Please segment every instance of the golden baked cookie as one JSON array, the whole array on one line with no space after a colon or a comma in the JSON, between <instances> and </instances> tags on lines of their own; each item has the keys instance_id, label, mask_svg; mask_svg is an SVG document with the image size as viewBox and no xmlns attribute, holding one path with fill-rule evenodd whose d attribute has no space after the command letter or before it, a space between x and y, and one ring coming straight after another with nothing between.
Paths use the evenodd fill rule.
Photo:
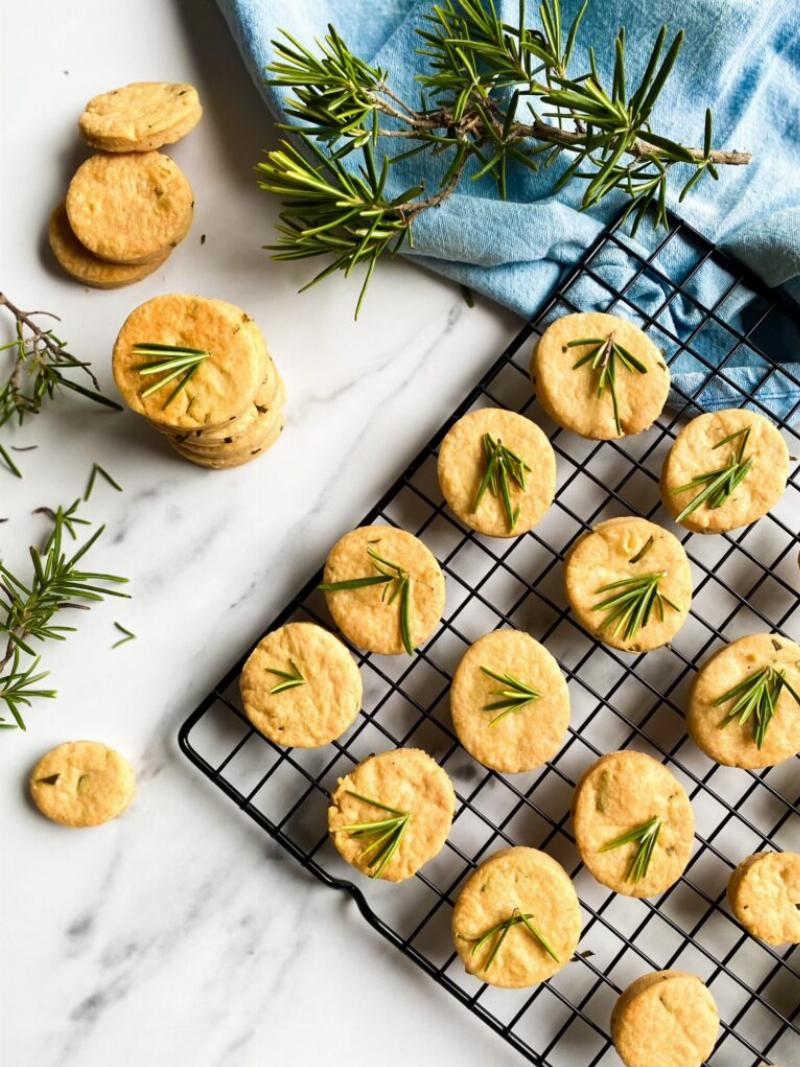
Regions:
<instances>
[{"instance_id":1,"label":"golden baked cookie","mask_svg":"<svg viewBox=\"0 0 800 1067\"><path fill-rule=\"evenodd\" d=\"M135 793L135 776L130 764L117 752L101 743L90 741L78 741L61 744L46 754L34 768L29 782L32 799L40 812L53 821L72 827L87 827L99 825L114 819L128 807Z\"/></svg>"},{"instance_id":2,"label":"golden baked cookie","mask_svg":"<svg viewBox=\"0 0 800 1067\"><path fill-rule=\"evenodd\" d=\"M232 444L251 429L258 416L266 415L273 407L282 405L285 401L285 387L270 357L268 361L268 373L266 379L259 388L252 403L248 406L243 414L215 429L202 429L175 431L167 427L155 426L159 431L174 437L178 444L212 446Z\"/></svg>"},{"instance_id":3,"label":"golden baked cookie","mask_svg":"<svg viewBox=\"0 0 800 1067\"><path fill-rule=\"evenodd\" d=\"M445 578L437 561L421 540L406 531L386 525L360 527L344 535L332 548L325 564L322 588L332 617L345 636L357 647L381 654L410 654L430 637L440 620L445 604Z\"/></svg>"},{"instance_id":4,"label":"golden baked cookie","mask_svg":"<svg viewBox=\"0 0 800 1067\"><path fill-rule=\"evenodd\" d=\"M709 757L725 765L752 769L775 765L800 753L800 646L778 634L756 634L741 638L717 651L702 666L696 676L690 694L687 715L687 725L693 740Z\"/></svg>"},{"instance_id":5,"label":"golden baked cookie","mask_svg":"<svg viewBox=\"0 0 800 1067\"><path fill-rule=\"evenodd\" d=\"M335 847L347 862L370 877L399 882L410 878L444 846L454 815L455 795L448 774L425 752L419 749L401 748L371 756L338 781L328 812L328 829Z\"/></svg>"},{"instance_id":6,"label":"golden baked cookie","mask_svg":"<svg viewBox=\"0 0 800 1067\"><path fill-rule=\"evenodd\" d=\"M692 576L687 556L680 542L670 533L656 524L639 517L620 517L601 522L573 544L566 559L564 571L567 598L580 623L606 644L624 651L637 652L652 650L669 642L687 619L692 597Z\"/></svg>"},{"instance_id":7,"label":"golden baked cookie","mask_svg":"<svg viewBox=\"0 0 800 1067\"><path fill-rule=\"evenodd\" d=\"M267 374L269 358L263 338L255 321L239 308L225 301L184 294L168 294L151 299L133 310L125 321L114 345L112 363L115 381L126 404L136 413L146 416L152 423L176 430L209 429L219 427L241 416L252 403ZM174 381L146 397L141 395L152 383L152 378L144 378L138 371L149 360L134 350L135 344L153 343L192 347L210 353L183 388L167 403L175 385Z\"/></svg>"},{"instance_id":8,"label":"golden baked cookie","mask_svg":"<svg viewBox=\"0 0 800 1067\"><path fill-rule=\"evenodd\" d=\"M361 706L362 684L359 669L346 647L328 631L315 624L294 621L264 636L246 661L239 681L244 710L255 727L270 740L287 747L312 748L327 744L343 734L355 719Z\"/></svg>"},{"instance_id":9,"label":"golden baked cookie","mask_svg":"<svg viewBox=\"0 0 800 1067\"><path fill-rule=\"evenodd\" d=\"M283 384L281 380L272 404L268 406L259 405L263 410L256 409L256 415L243 433L235 433L231 438L225 428L215 431L218 439L190 437L186 440L175 440L182 452L208 458L230 458L263 449L265 441L275 441L275 427L283 425L283 406L286 398ZM233 428L240 424L239 420L234 420L228 427Z\"/></svg>"},{"instance_id":10,"label":"golden baked cookie","mask_svg":"<svg viewBox=\"0 0 800 1067\"><path fill-rule=\"evenodd\" d=\"M49 222L48 231L49 244L58 263L68 274L85 285L101 289L117 288L139 281L155 271L165 262L172 250L169 249L160 256L145 263L133 264L116 264L99 258L87 250L76 238L69 224L64 202L54 210Z\"/></svg>"},{"instance_id":11,"label":"golden baked cookie","mask_svg":"<svg viewBox=\"0 0 800 1067\"><path fill-rule=\"evenodd\" d=\"M754 522L766 514L780 499L785 489L789 471L788 447L778 429L764 416L750 410L728 409L698 416L683 427L672 445L662 470L661 494L664 505L677 521L690 530L701 533L728 531Z\"/></svg>"},{"instance_id":12,"label":"golden baked cookie","mask_svg":"<svg viewBox=\"0 0 800 1067\"><path fill-rule=\"evenodd\" d=\"M731 907L736 917L752 936L773 945L800 944L800 854L788 852L767 852L752 855L739 864L729 881L728 896Z\"/></svg>"},{"instance_id":13,"label":"golden baked cookie","mask_svg":"<svg viewBox=\"0 0 800 1067\"><path fill-rule=\"evenodd\" d=\"M469 413L457 421L442 441L438 459L438 479L443 494L450 508L462 522L481 533L498 537L515 537L533 528L552 504L555 492L556 472L555 454L547 437L535 423L519 414L496 408L484 408Z\"/></svg>"},{"instance_id":14,"label":"golden baked cookie","mask_svg":"<svg viewBox=\"0 0 800 1067\"><path fill-rule=\"evenodd\" d=\"M480 865L463 886L453 911L452 928L454 944L467 972L492 985L504 988L522 988L534 985L552 976L570 962L579 941L581 929L580 905L575 890L567 873L559 863L544 852L529 847L512 847L495 853Z\"/></svg>"},{"instance_id":15,"label":"golden baked cookie","mask_svg":"<svg viewBox=\"0 0 800 1067\"><path fill-rule=\"evenodd\" d=\"M79 131L84 140L92 146L107 152L142 152L156 149L164 145L174 143L195 127L203 114L197 91L192 85L185 83L151 82L137 82L96 96L89 101L79 119Z\"/></svg>"},{"instance_id":16,"label":"golden baked cookie","mask_svg":"<svg viewBox=\"0 0 800 1067\"><path fill-rule=\"evenodd\" d=\"M180 456L198 466L211 470L222 470L231 469L247 464L273 447L280 437L284 427L282 415L278 414L272 423L268 436L264 437L257 446L235 453L209 454L196 451L169 439L169 443Z\"/></svg>"},{"instance_id":17,"label":"golden baked cookie","mask_svg":"<svg viewBox=\"0 0 800 1067\"><path fill-rule=\"evenodd\" d=\"M591 439L608 440L638 433L648 428L662 411L669 393L670 374L661 352L645 333L625 318L601 313L574 313L559 318L547 328L534 349L531 372L536 395L542 406L559 425Z\"/></svg>"},{"instance_id":18,"label":"golden baked cookie","mask_svg":"<svg viewBox=\"0 0 800 1067\"><path fill-rule=\"evenodd\" d=\"M611 1035L616 1050L626 1067L699 1067L713 1052L719 1030L719 1015L712 995L702 981L694 975L676 970L667 970L647 974L635 980L617 1000L611 1016Z\"/></svg>"},{"instance_id":19,"label":"golden baked cookie","mask_svg":"<svg viewBox=\"0 0 800 1067\"><path fill-rule=\"evenodd\" d=\"M691 803L683 787L663 764L643 753L626 750L606 754L586 770L574 792L572 809L576 844L584 864L599 882L620 894L640 898L653 897L663 892L680 878L690 858L694 841L694 818Z\"/></svg>"},{"instance_id":20,"label":"golden baked cookie","mask_svg":"<svg viewBox=\"0 0 800 1067\"><path fill-rule=\"evenodd\" d=\"M516 773L535 769L554 757L563 743L569 723L570 707L567 684L555 660L547 650L527 633L502 628L481 637L465 653L454 674L450 694L450 705L454 728L464 748L483 765L501 772Z\"/></svg>"},{"instance_id":21,"label":"golden baked cookie","mask_svg":"<svg viewBox=\"0 0 800 1067\"><path fill-rule=\"evenodd\" d=\"M70 225L78 241L97 257L117 263L136 264L160 258L186 236L191 225L193 213L193 194L189 182L173 160L158 152L93 155L79 167L69 185L66 200L66 210Z\"/></svg>"}]
</instances>

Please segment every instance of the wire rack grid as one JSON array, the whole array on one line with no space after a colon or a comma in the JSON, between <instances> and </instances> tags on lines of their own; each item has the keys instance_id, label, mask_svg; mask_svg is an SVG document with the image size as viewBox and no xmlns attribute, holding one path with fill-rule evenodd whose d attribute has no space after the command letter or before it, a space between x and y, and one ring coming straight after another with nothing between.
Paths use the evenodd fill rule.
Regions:
<instances>
[{"instance_id":1,"label":"wire rack grid","mask_svg":"<svg viewBox=\"0 0 800 1067\"><path fill-rule=\"evenodd\" d=\"M618 1064L608 1033L610 1012L621 989L643 972L674 967L693 971L707 983L719 1006L723 1026L709 1065L750 1067L769 1062L800 1063L800 949L778 950L748 937L727 908L725 890L734 866L752 852L767 849L800 850L798 759L756 773L723 767L711 762L688 739L682 712L697 665L723 644L747 633L773 630L797 641L800 631L795 527L800 510L800 469L795 461L784 498L769 516L744 530L704 538L674 527L659 500L660 465L684 420L695 413L710 370L729 407L747 405L774 418L794 455L800 454L800 438L791 425L798 406L777 419L772 401L776 376L800 385L793 365L778 367L761 345L798 330L789 306L679 219L668 230L641 247L617 224L607 229L363 522L398 524L422 537L443 565L449 591L441 627L415 657L383 657L354 651L364 680L364 707L354 726L334 744L318 750L282 750L255 731L241 710L237 685L245 654L183 724L178 737L183 752L214 784L323 883L349 893L366 921L531 1062L543 1066ZM621 443L587 441L553 426L532 398L528 368L531 337L562 313L601 309L629 316L652 336L668 360L696 370L697 389L673 393L673 402L651 430ZM451 910L463 881L494 849L519 843L547 850L571 872L581 901L585 926L575 960L549 981L525 991L495 990L465 973L449 937ZM598 884L581 865L570 827L570 799L580 774L603 753L631 745L664 761L688 789L696 814L696 848L683 878L654 902L618 896ZM629 656L599 644L571 615L562 591L561 565L572 541L600 520L623 513L643 515L676 531L688 552L695 583L692 612L670 647L645 655ZM505 626L527 630L553 652L568 680L573 713L568 739L554 760L535 772L506 777L479 766L457 742L449 717L447 688L465 649L484 632ZM456 814L447 846L413 880L398 887L356 876L335 853L326 833L326 802L338 778L371 753L402 745L424 747L446 768L457 790ZM557 503L534 531L511 541L487 539L463 527L443 504L435 472L438 444L453 422L467 411L488 404L528 414L548 431L558 460ZM270 626L301 618L333 628L314 576ZM745 352L757 364L746 389L738 370Z\"/></svg>"}]
</instances>

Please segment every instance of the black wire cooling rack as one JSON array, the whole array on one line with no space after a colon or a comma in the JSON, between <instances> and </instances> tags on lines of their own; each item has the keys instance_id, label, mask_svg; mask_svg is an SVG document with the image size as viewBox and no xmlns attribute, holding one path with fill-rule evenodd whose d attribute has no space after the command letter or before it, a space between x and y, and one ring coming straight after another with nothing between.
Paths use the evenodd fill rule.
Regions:
<instances>
[{"instance_id":1,"label":"black wire cooling rack","mask_svg":"<svg viewBox=\"0 0 800 1067\"><path fill-rule=\"evenodd\" d=\"M357 721L340 741L318 750L283 750L256 733L242 712L237 688L244 655L183 724L178 737L184 753L210 780L322 882L349 894L368 923L533 1063L548 1067L619 1063L609 1041L609 1015L621 988L646 971L676 967L694 972L710 986L724 1023L710 1064L749 1067L766 1062L800 1065L800 948L780 951L747 936L729 912L724 893L732 870L743 857L763 849L800 850L798 759L758 773L717 766L688 740L682 711L696 666L722 644L746 633L774 630L796 640L800 635L797 546L800 493L796 460L784 499L767 518L733 535L697 536L675 528L659 501L658 480L665 454L685 418L696 413L697 401L712 402L706 376L715 371L715 397L722 406L752 406L781 426L793 455L800 455L800 437L790 428L798 406L778 417L775 386L780 378L800 386L800 364L775 365L769 346L799 344L800 332L787 304L680 220L673 219L668 231L633 242L618 223L605 232L363 522L400 525L420 536L442 562L448 588L445 616L436 634L414 658L356 654L364 682L364 707ZM561 314L578 310L615 310L642 325L684 376L670 406L650 431L618 443L588 441L555 427L533 401L528 373L531 336ZM495 849L516 843L546 849L570 871L581 899L584 923L579 955L550 981L524 991L495 990L465 973L450 939L451 909L463 879ZM667 763L691 794L696 818L696 849L683 878L654 902L617 896L598 884L580 864L568 818L572 791L583 770L604 752L631 745ZM679 533L692 565L696 585L691 615L669 648L633 657L602 646L570 615L562 589L561 564L573 540L601 519L627 512L652 518ZM459 658L477 637L501 625L527 630L554 653L569 681L573 716L567 741L553 761L534 773L503 776L480 767L459 745L449 720L448 687ZM439 856L401 887L370 881L347 868L327 839L327 796L339 777L372 752L402 745L419 746L433 754L452 777L459 798L450 838ZM453 422L471 408L489 404L525 413L547 429L559 461L557 503L534 531L511 541L485 538L464 528L444 506L436 479L436 448ZM302 618L332 626L314 576L270 626Z\"/></svg>"}]
</instances>

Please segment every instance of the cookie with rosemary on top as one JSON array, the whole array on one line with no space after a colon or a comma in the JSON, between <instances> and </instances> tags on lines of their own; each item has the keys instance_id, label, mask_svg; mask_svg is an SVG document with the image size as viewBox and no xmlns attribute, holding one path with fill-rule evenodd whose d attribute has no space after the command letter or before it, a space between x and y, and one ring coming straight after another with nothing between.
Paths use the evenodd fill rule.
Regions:
<instances>
[{"instance_id":1,"label":"cookie with rosemary on top","mask_svg":"<svg viewBox=\"0 0 800 1067\"><path fill-rule=\"evenodd\" d=\"M88 144L105 152L146 152L175 142L192 130L202 116L202 108L197 90L191 84L162 82L137 82L97 95L89 101L79 119L79 130L82 137Z\"/></svg>"},{"instance_id":2,"label":"cookie with rosemary on top","mask_svg":"<svg viewBox=\"0 0 800 1067\"><path fill-rule=\"evenodd\" d=\"M713 996L703 982L694 975L679 970L666 970L646 974L632 982L617 1000L611 1016L611 1035L616 1050L625 1067L699 1067L711 1056L719 1031L719 1014Z\"/></svg>"},{"instance_id":3,"label":"cookie with rosemary on top","mask_svg":"<svg viewBox=\"0 0 800 1067\"><path fill-rule=\"evenodd\" d=\"M42 814L53 821L72 827L88 827L100 825L117 817L128 807L135 793L135 776L132 767L118 752L101 743L92 741L77 741L61 744L49 752L38 762L31 775L29 785L33 802Z\"/></svg>"},{"instance_id":4,"label":"cookie with rosemary on top","mask_svg":"<svg viewBox=\"0 0 800 1067\"><path fill-rule=\"evenodd\" d=\"M731 877L728 888L728 899L736 917L752 936L773 945L800 944L800 854L789 852L763 852L750 856L739 864Z\"/></svg>"},{"instance_id":5,"label":"cookie with rosemary on top","mask_svg":"<svg viewBox=\"0 0 800 1067\"><path fill-rule=\"evenodd\" d=\"M608 440L642 432L652 424L664 408L670 388L670 374L662 353L649 337L631 321L616 315L582 312L562 316L547 327L535 346L531 366L531 373L537 398L547 413L561 426L590 439Z\"/></svg>"}]
</instances>

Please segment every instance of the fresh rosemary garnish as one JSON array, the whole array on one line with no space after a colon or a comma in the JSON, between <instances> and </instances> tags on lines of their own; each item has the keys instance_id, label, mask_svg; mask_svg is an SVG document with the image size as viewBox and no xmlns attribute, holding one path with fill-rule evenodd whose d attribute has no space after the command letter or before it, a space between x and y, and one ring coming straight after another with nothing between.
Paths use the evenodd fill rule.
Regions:
<instances>
[{"instance_id":1,"label":"fresh rosemary garnish","mask_svg":"<svg viewBox=\"0 0 800 1067\"><path fill-rule=\"evenodd\" d=\"M22 473L15 463L6 449L0 444L0 456L6 465L9 471L16 477L22 479Z\"/></svg>"},{"instance_id":2,"label":"fresh rosemary garnish","mask_svg":"<svg viewBox=\"0 0 800 1067\"><path fill-rule=\"evenodd\" d=\"M378 555L372 547L368 546L367 553L377 573L373 575L329 583L321 583L318 588L323 591L332 592L361 588L381 584L385 586L381 599L389 604L399 601L400 626L402 641L406 652L411 656L415 650L411 635L410 615L411 609L411 577L405 568Z\"/></svg>"},{"instance_id":3,"label":"fresh rosemary garnish","mask_svg":"<svg viewBox=\"0 0 800 1067\"><path fill-rule=\"evenodd\" d=\"M481 665L480 670L487 676L499 682L505 687L495 691L493 695L501 698L500 700L484 705L484 710L490 711L499 710L500 714L490 720L490 726L494 726L508 715L522 711L529 704L539 699L542 695L526 683L519 680L509 673L500 674Z\"/></svg>"},{"instance_id":4,"label":"fresh rosemary garnish","mask_svg":"<svg viewBox=\"0 0 800 1067\"><path fill-rule=\"evenodd\" d=\"M737 719L741 728L751 721L753 738L757 748L761 748L776 710L781 691L785 688L792 698L800 705L800 696L786 679L784 670L769 667L765 667L732 688L715 700L713 706L717 707L732 701L732 705L719 725L722 729Z\"/></svg>"},{"instance_id":5,"label":"fresh rosemary garnish","mask_svg":"<svg viewBox=\"0 0 800 1067\"><path fill-rule=\"evenodd\" d=\"M123 491L122 487L116 481L105 469L95 462L92 467L85 492L82 500L86 503L90 499L95 483L98 474L109 484L119 492Z\"/></svg>"},{"instance_id":6,"label":"fresh rosemary garnish","mask_svg":"<svg viewBox=\"0 0 800 1067\"><path fill-rule=\"evenodd\" d=\"M654 543L654 537L651 535L640 549L627 561L632 564L640 562L649 551Z\"/></svg>"},{"instance_id":7,"label":"fresh rosemary garnish","mask_svg":"<svg viewBox=\"0 0 800 1067\"><path fill-rule=\"evenodd\" d=\"M178 378L178 382L163 404L161 409L166 409L179 393L183 390L202 364L212 354L207 351L185 346L151 342L142 342L133 345L133 354L158 357L140 365L136 368L143 377L162 375L157 380L139 393L140 397L144 399Z\"/></svg>"},{"instance_id":8,"label":"fresh rosemary garnish","mask_svg":"<svg viewBox=\"0 0 800 1067\"><path fill-rule=\"evenodd\" d=\"M113 624L116 630L124 636L111 645L112 649L115 649L137 638L137 635L118 622L115 621Z\"/></svg>"},{"instance_id":9,"label":"fresh rosemary garnish","mask_svg":"<svg viewBox=\"0 0 800 1067\"><path fill-rule=\"evenodd\" d=\"M603 852L616 849L630 843L638 842L638 846L631 858L626 871L625 880L638 883L646 876L659 835L662 824L662 818L654 817L643 824L603 845L599 851Z\"/></svg>"},{"instance_id":10,"label":"fresh rosemary garnish","mask_svg":"<svg viewBox=\"0 0 800 1067\"><path fill-rule=\"evenodd\" d=\"M37 689L35 685L50 674L46 671L36 673L41 658L36 657L24 668L20 668L20 651L15 649L10 658L10 667L5 675L1 673L8 665L10 657L6 656L0 669L0 702L4 702L14 721L10 722L0 714L0 729L26 728L21 711L21 706L29 707L33 698L54 698L58 695L54 689Z\"/></svg>"},{"instance_id":11,"label":"fresh rosemary garnish","mask_svg":"<svg viewBox=\"0 0 800 1067\"><path fill-rule=\"evenodd\" d=\"M509 533L513 530L519 515L519 507L514 508L511 499L511 480L524 492L526 488L525 474L531 470L521 457L502 444L501 439L495 439L487 432L481 437L486 463L486 467L473 502L472 513L476 512L487 490L502 501L506 516Z\"/></svg>"},{"instance_id":12,"label":"fresh rosemary garnish","mask_svg":"<svg viewBox=\"0 0 800 1067\"><path fill-rule=\"evenodd\" d=\"M347 794L371 806L389 813L388 818L345 825L337 828L354 836L370 836L374 838L359 852L359 858L363 859L371 853L375 853L368 864L369 876L378 879L397 851L411 819L411 813L401 811L349 789Z\"/></svg>"},{"instance_id":13,"label":"fresh rosemary garnish","mask_svg":"<svg viewBox=\"0 0 800 1067\"><path fill-rule=\"evenodd\" d=\"M619 417L618 400L616 389L617 371L618 362L627 372L644 374L649 372L645 364L616 342L611 334L607 339L593 338L575 340L568 343L567 348L591 346L590 351L577 360L573 365L573 370L589 363L592 371L600 371L597 378L596 395L601 399L607 387L611 398L615 427L618 434L623 434Z\"/></svg>"},{"instance_id":14,"label":"fresh rosemary garnish","mask_svg":"<svg viewBox=\"0 0 800 1067\"><path fill-rule=\"evenodd\" d=\"M509 931L515 926L522 925L527 931L556 962L560 962L559 958L552 946L541 931L531 921L533 917L531 913L521 913L516 907L509 917L477 937L471 938L464 935L458 935L464 940L473 944L470 954L472 957L486 944L493 941L492 947L485 963L481 968L482 972L487 973L495 960Z\"/></svg>"},{"instance_id":15,"label":"fresh rosemary garnish","mask_svg":"<svg viewBox=\"0 0 800 1067\"><path fill-rule=\"evenodd\" d=\"M677 516L675 521L679 523L704 504L710 509L716 509L723 505L746 476L753 464L753 456L745 458L745 451L751 430L747 427L728 435L713 446L713 451L741 437L738 448L734 448L724 466L699 475L686 484L670 490L670 495L677 495L697 488L701 490Z\"/></svg>"},{"instance_id":16,"label":"fresh rosemary garnish","mask_svg":"<svg viewBox=\"0 0 800 1067\"><path fill-rule=\"evenodd\" d=\"M265 668L266 672L276 676L281 680L274 687L270 689L270 694L275 695L287 690L306 684L306 680L294 661L290 659L291 672L289 672L275 668Z\"/></svg>"},{"instance_id":17,"label":"fresh rosemary garnish","mask_svg":"<svg viewBox=\"0 0 800 1067\"><path fill-rule=\"evenodd\" d=\"M600 626L601 630L613 625L612 636L617 636L622 630L625 641L632 640L639 630L647 626L654 608L661 622L664 618L664 605L679 613L682 609L664 594L659 591L659 583L666 576L666 572L662 571L642 575L610 583L597 589L596 594L612 592L612 595L594 606L594 611L605 610L607 614Z\"/></svg>"}]
</instances>

